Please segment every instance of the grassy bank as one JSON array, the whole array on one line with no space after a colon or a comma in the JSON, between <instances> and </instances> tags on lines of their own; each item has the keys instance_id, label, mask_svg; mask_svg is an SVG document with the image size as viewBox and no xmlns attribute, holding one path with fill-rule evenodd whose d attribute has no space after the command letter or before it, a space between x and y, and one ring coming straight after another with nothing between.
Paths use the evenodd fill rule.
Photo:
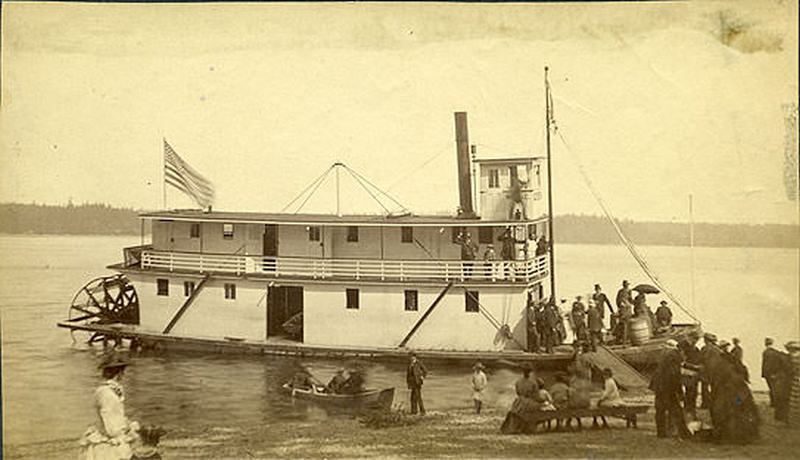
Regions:
<instances>
[{"instance_id":1,"label":"grassy bank","mask_svg":"<svg viewBox=\"0 0 800 460\"><path fill-rule=\"evenodd\" d=\"M612 429L521 435L503 435L498 432L505 411L490 409L484 414L476 415L467 410L432 413L410 426L376 429L365 428L357 418L345 416L318 422L290 422L268 428L256 426L233 428L210 427L192 432L170 427L170 433L162 440L161 451L164 458L183 459L322 458L358 458L369 457L392 458L632 458L794 458L800 450L800 431L776 425L772 418L771 410L760 401L763 422L760 442L745 446L717 445L656 438L653 410L641 418L638 429L626 429L623 420L609 420ZM74 458L78 453L75 442L62 441L13 447L5 451L6 457L23 459Z\"/></svg>"}]
</instances>

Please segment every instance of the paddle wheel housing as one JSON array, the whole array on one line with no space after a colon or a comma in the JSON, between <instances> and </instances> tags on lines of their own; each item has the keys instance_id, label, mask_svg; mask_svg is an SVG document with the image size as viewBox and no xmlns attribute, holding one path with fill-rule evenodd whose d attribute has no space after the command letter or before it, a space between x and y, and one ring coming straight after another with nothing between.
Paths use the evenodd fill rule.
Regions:
<instances>
[{"instance_id":1,"label":"paddle wheel housing","mask_svg":"<svg viewBox=\"0 0 800 460\"><path fill-rule=\"evenodd\" d=\"M124 275L118 274L111 276L99 277L90 281L77 292L73 298L69 310L68 323L87 325L108 324L120 323L125 324L139 324L139 300L135 288ZM105 339L104 334L95 333L86 341L90 344Z\"/></svg>"}]
</instances>

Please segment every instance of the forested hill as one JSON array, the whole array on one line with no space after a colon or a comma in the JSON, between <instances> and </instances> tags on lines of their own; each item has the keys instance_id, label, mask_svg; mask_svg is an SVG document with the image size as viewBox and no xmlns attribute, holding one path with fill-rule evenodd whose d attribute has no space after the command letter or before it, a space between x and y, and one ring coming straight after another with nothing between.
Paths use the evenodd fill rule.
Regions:
<instances>
[{"instance_id":1,"label":"forested hill","mask_svg":"<svg viewBox=\"0 0 800 460\"><path fill-rule=\"evenodd\" d=\"M722 247L800 247L800 226L794 225L768 224L760 225L695 223L694 228L695 246ZM619 240L611 223L605 217L580 215L564 215L556 217L554 224L557 242L580 243L618 244ZM689 246L689 225L685 223L651 222L638 222L622 220L620 226L627 237L637 245L666 245Z\"/></svg>"},{"instance_id":2,"label":"forested hill","mask_svg":"<svg viewBox=\"0 0 800 460\"><path fill-rule=\"evenodd\" d=\"M127 208L114 208L104 204L89 204L58 206L31 204L0 204L0 234L101 234L138 235L140 231L139 211ZM771 224L759 225L697 223L695 227L695 243L699 246L734 247L800 247L800 226ZM580 215L562 215L555 218L556 243L620 244L611 224L604 217ZM638 245L689 245L689 225L684 223L648 222L621 221L621 226L628 237Z\"/></svg>"},{"instance_id":3,"label":"forested hill","mask_svg":"<svg viewBox=\"0 0 800 460\"><path fill-rule=\"evenodd\" d=\"M58 206L31 204L0 204L0 233L11 234L92 234L115 235L140 234L140 221L138 217L139 211L126 208L114 208L104 204L89 204Z\"/></svg>"}]
</instances>

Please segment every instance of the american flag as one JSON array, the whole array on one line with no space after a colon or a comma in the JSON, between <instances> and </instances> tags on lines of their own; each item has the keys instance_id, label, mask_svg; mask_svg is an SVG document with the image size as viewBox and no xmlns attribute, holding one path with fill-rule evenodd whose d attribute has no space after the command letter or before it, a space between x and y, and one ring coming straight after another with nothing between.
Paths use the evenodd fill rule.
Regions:
<instances>
[{"instance_id":1,"label":"american flag","mask_svg":"<svg viewBox=\"0 0 800 460\"><path fill-rule=\"evenodd\" d=\"M215 193L213 185L210 181L201 175L180 157L168 143L164 139L164 154L165 182L183 192L192 198L200 207L205 208L213 204Z\"/></svg>"}]
</instances>

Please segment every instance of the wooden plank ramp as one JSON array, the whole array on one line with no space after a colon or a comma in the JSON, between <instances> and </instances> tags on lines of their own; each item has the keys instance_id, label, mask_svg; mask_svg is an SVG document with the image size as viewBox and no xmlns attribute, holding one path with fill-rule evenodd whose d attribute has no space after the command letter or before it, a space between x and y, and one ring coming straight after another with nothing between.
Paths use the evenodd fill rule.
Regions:
<instances>
[{"instance_id":1,"label":"wooden plank ramp","mask_svg":"<svg viewBox=\"0 0 800 460\"><path fill-rule=\"evenodd\" d=\"M603 345L598 345L595 352L591 352L585 353L586 359L591 363L593 367L599 370L609 368L612 370L614 379L620 387L630 391L647 389L649 383L647 379L615 353Z\"/></svg>"}]
</instances>

